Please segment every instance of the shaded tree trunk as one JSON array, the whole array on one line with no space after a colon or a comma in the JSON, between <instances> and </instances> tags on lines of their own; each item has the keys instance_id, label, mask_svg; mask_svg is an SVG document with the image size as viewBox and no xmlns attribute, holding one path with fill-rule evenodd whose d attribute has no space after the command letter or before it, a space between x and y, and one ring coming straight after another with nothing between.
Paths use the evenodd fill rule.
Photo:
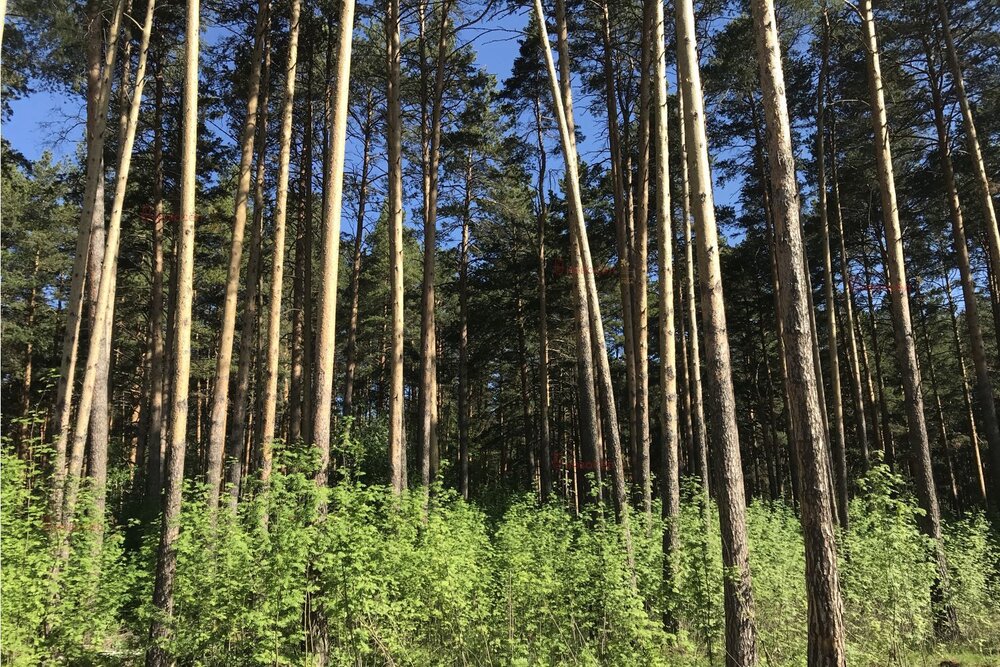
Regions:
<instances>
[{"instance_id":1,"label":"shaded tree trunk","mask_svg":"<svg viewBox=\"0 0 1000 667\"><path fill-rule=\"evenodd\" d=\"M789 431L796 453L802 491L800 495L800 515L806 551L806 585L808 601L808 663L812 666L846 666L843 612L837 565L833 507L833 491L828 484L827 467L828 453L818 386L823 380L816 372L808 282L806 273L805 250L799 219L798 195L790 125L773 0L753 0L752 7L766 124L776 238L777 266L781 283L779 310L786 342L790 418ZM819 158L821 222L826 234L825 195L825 176L820 138ZM817 135L822 138L822 91L825 85L825 66L821 76ZM828 286L828 308L832 311L832 291L830 283L828 234L825 243ZM835 323L831 327L833 363L836 367ZM824 31L824 55L827 42Z\"/></svg>"}]
</instances>

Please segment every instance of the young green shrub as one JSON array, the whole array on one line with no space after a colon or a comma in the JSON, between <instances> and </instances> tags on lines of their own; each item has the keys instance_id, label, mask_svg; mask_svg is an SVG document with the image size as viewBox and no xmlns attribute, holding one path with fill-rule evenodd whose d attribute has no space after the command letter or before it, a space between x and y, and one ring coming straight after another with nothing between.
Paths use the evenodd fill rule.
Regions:
<instances>
[{"instance_id":1,"label":"young green shrub","mask_svg":"<svg viewBox=\"0 0 1000 667\"><path fill-rule=\"evenodd\" d=\"M884 465L874 466L858 483L859 492L849 505L850 527L844 537L840 571L845 603L845 621L850 662L858 664L900 664L907 652L916 650L933 636L930 591L935 575L930 542L919 531L917 521L922 512L911 497L903 492L903 480Z\"/></svg>"},{"instance_id":2,"label":"young green shrub","mask_svg":"<svg viewBox=\"0 0 1000 667\"><path fill-rule=\"evenodd\" d=\"M979 653L995 655L1000 654L1000 549L996 533L987 519L980 513L961 520L944 525L945 546L950 570L950 596L959 618L961 637L964 643Z\"/></svg>"}]
</instances>

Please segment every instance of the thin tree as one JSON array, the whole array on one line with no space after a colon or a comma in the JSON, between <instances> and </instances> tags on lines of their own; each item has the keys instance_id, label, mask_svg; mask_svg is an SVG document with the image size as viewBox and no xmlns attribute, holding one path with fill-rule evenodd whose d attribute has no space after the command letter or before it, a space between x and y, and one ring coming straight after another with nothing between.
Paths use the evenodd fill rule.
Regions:
<instances>
[{"instance_id":1,"label":"thin tree","mask_svg":"<svg viewBox=\"0 0 1000 667\"><path fill-rule=\"evenodd\" d=\"M829 485L827 471L828 452L817 385L823 380L816 373L805 258L805 251L800 223L797 184L783 69L773 0L755 0L751 3L768 143L778 271L781 285L779 308L786 344L790 419L789 432L796 452L801 485L800 514L806 550L806 584L809 608L808 619L808 664L812 667L841 667L846 666L843 609L838 576L832 490ZM821 208L826 206L825 194L821 191ZM817 134L822 137L821 115ZM828 296L828 308L832 309L832 296ZM835 343L831 342L835 364ZM829 266L829 246L827 242L827 262Z\"/></svg>"},{"instance_id":2,"label":"thin tree","mask_svg":"<svg viewBox=\"0 0 1000 667\"><path fill-rule=\"evenodd\" d=\"M112 76L118 50L117 45L125 0L118 0L108 32L108 42L103 60L100 52L103 34L99 3L93 0L88 5L87 70L87 146L86 179L83 204L79 224L69 293L66 306L67 318L63 341L59 379L57 383L54 415L57 432L53 456L53 481L50 499L50 517L54 525L61 525L65 486L67 482L67 452L71 431L72 407L86 276L88 268L92 232L95 224L103 225L103 200L104 170L103 159ZM99 205L100 216L96 214Z\"/></svg>"},{"instance_id":3,"label":"thin tree","mask_svg":"<svg viewBox=\"0 0 1000 667\"><path fill-rule=\"evenodd\" d=\"M958 98L963 118L967 146L975 171L984 217L982 231L986 238L991 271L994 276L1000 275L1000 235L990 182L982 154L972 109L965 87L964 77L951 26L947 3L943 0L937 0L937 6L946 48L946 54L953 82L954 91ZM990 439L994 465L1000 472L1000 448ZM998 296L994 289L994 298Z\"/></svg>"},{"instance_id":4,"label":"thin tree","mask_svg":"<svg viewBox=\"0 0 1000 667\"><path fill-rule=\"evenodd\" d=\"M121 230L121 222L135 136L145 79L145 73L155 4L155 0L149 0L143 28L135 86L127 118L126 132L122 140L111 215L108 225L103 261L98 279L98 292L86 359L86 364L74 432L71 465L64 498L63 517L63 529L68 534L74 520L83 456L89 433L102 366L106 374L109 358L106 349L113 319L117 264ZM94 455L103 466L103 470L96 470L94 513L98 536L103 536L103 518L106 494L104 483L107 472L107 438L103 441L104 453ZM95 416L106 423L108 418L106 403L105 412ZM92 442L92 449L101 446L99 442ZM68 557L68 552L64 547L63 555Z\"/></svg>"},{"instance_id":5,"label":"thin tree","mask_svg":"<svg viewBox=\"0 0 1000 667\"><path fill-rule=\"evenodd\" d=\"M871 118L874 132L877 173L880 187L890 296L897 355L906 406L907 421L917 496L925 513L921 523L924 532L934 541L938 573L934 591L937 629L944 634L952 634L957 631L957 620L954 607L947 598L949 576L941 529L941 518L934 478L921 389L921 380L910 310L907 278L894 175L878 43L871 0L860 0L859 7L864 31L868 84L872 107Z\"/></svg>"},{"instance_id":6,"label":"thin tree","mask_svg":"<svg viewBox=\"0 0 1000 667\"><path fill-rule=\"evenodd\" d=\"M391 485L396 493L401 493L406 485L406 463L404 417L403 347L404 325L403 280L402 140L402 130L400 90L401 80L400 11L399 0L388 0L386 23L388 79L387 98L388 188L388 197L391 311L391 356L390 360L389 457Z\"/></svg>"},{"instance_id":7,"label":"thin tree","mask_svg":"<svg viewBox=\"0 0 1000 667\"><path fill-rule=\"evenodd\" d=\"M259 0L256 19L248 85L246 112L240 139L240 160L235 201L232 237L224 292L218 354L216 360L214 386L212 398L208 442L207 481L208 488L207 503L210 511L214 511L218 504L222 482L227 420L229 409L230 377L244 239L250 190L254 142L257 129L257 110L260 98L261 65L269 12L269 0Z\"/></svg>"},{"instance_id":8,"label":"thin tree","mask_svg":"<svg viewBox=\"0 0 1000 667\"><path fill-rule=\"evenodd\" d=\"M660 411L662 434L661 493L662 513L665 523L663 539L665 585L673 585L674 558L679 544L678 520L680 507L677 377L674 300L673 234L671 220L668 124L668 96L666 66L665 18L662 1L653 0L651 39L655 110L653 116L655 123L654 146L656 158L654 166L656 190L657 245L659 300Z\"/></svg>"},{"instance_id":9,"label":"thin tree","mask_svg":"<svg viewBox=\"0 0 1000 667\"><path fill-rule=\"evenodd\" d=\"M757 663L757 645L747 537L745 493L739 443L718 243L705 123L705 115L697 48L692 0L678 0L675 4L678 51L678 78L685 109L684 117L692 210L697 228L697 248L706 357L706 375L713 435L716 439L713 455L716 465L717 494L722 535L723 563L729 573L725 580L724 601L726 624L726 664L731 667L750 667Z\"/></svg>"},{"instance_id":10,"label":"thin tree","mask_svg":"<svg viewBox=\"0 0 1000 667\"><path fill-rule=\"evenodd\" d=\"M167 667L172 661L164 644L169 635L174 603L173 593L177 562L176 543L180 528L179 524L183 486L185 453L187 441L188 395L190 370L196 199L196 171L198 116L198 90L200 11L199 0L188 0L186 10L186 29L182 115L180 233L175 242L178 246L176 320L174 343L171 416L164 499L153 596L155 611L150 629L150 644L145 660L147 667Z\"/></svg>"},{"instance_id":11,"label":"thin tree","mask_svg":"<svg viewBox=\"0 0 1000 667\"><path fill-rule=\"evenodd\" d=\"M432 91L429 147L425 179L423 283L422 287L421 352L422 442L421 481L424 486L429 486L436 474L433 463L438 445L438 412L437 345L435 314L435 278L436 230L439 171L445 79L445 72L448 61L449 46L448 15L451 1L446 0L441 4L436 60L435 77Z\"/></svg>"},{"instance_id":12,"label":"thin tree","mask_svg":"<svg viewBox=\"0 0 1000 667\"><path fill-rule=\"evenodd\" d=\"M355 8L354 0L341 0L341 7L336 60L337 68L335 80L327 80L327 97L333 101L326 111L326 123L329 134L329 143L325 167L326 187L323 200L322 274L318 315L318 334L316 338L315 373L312 436L320 456L320 465L316 475L317 483L325 486L329 467L335 371L334 364L339 247L347 125Z\"/></svg>"},{"instance_id":13,"label":"thin tree","mask_svg":"<svg viewBox=\"0 0 1000 667\"><path fill-rule=\"evenodd\" d=\"M276 417L278 397L278 368L279 364L285 245L291 145L300 22L301 0L291 0L289 21L290 28L279 145L279 163L274 224L274 238L267 335L267 349L262 397L263 408L261 446L261 479L264 484L268 483L272 470L273 444L276 428Z\"/></svg>"},{"instance_id":14,"label":"thin tree","mask_svg":"<svg viewBox=\"0 0 1000 667\"><path fill-rule=\"evenodd\" d=\"M924 45L937 139L937 149L941 164L951 224L954 250L958 266L965 310L965 315L976 378L975 385L983 428L989 448L994 455L994 467L1000 473L1000 425L994 400L979 312L979 306L970 259L962 206L955 178L948 127L945 116L941 85L930 44L925 40ZM994 500L1000 503L1000 497Z\"/></svg>"},{"instance_id":15,"label":"thin tree","mask_svg":"<svg viewBox=\"0 0 1000 667\"><path fill-rule=\"evenodd\" d=\"M817 89L816 138L817 185L819 222L823 250L824 292L826 316L831 403L828 418L832 425L830 436L833 465L834 491L838 520L845 529L848 524L848 490L846 452L838 340L837 310L835 304L826 173L825 130L826 93L829 62L829 22L827 9L824 4L822 11L821 64ZM865 437L862 431L859 438Z\"/></svg>"}]
</instances>

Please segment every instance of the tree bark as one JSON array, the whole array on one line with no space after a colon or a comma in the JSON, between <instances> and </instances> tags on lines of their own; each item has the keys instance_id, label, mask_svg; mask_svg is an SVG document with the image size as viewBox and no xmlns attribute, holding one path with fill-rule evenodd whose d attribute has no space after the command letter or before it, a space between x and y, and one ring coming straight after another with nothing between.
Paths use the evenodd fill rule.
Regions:
<instances>
[{"instance_id":1,"label":"tree bark","mask_svg":"<svg viewBox=\"0 0 1000 667\"><path fill-rule=\"evenodd\" d=\"M67 321L63 341L59 379L57 383L54 415L57 434L53 457L53 482L50 500L50 518L54 525L62 525L65 489L67 482L67 450L71 433L72 407L82 310L92 231L97 221L103 228L104 146L106 137L107 115L119 33L125 0L118 0L108 34L108 41L103 59L101 53L103 32L99 3L93 0L88 4L87 69L87 147L86 180L83 204L78 229L70 289L67 302ZM95 210L100 203L100 217Z\"/></svg>"},{"instance_id":2,"label":"tree bark","mask_svg":"<svg viewBox=\"0 0 1000 667\"><path fill-rule=\"evenodd\" d=\"M459 373L458 404L460 493L465 500L469 500L469 439L471 398L470 393L468 359L468 276L473 166L471 149L466 159L465 188L463 206L459 269Z\"/></svg>"},{"instance_id":3,"label":"tree bark","mask_svg":"<svg viewBox=\"0 0 1000 667\"><path fill-rule=\"evenodd\" d=\"M387 109L388 177L388 195L391 279L391 337L389 435L390 483L397 494L406 487L406 463L404 417L403 341L404 329L402 170L402 130L400 90L401 80L400 11L399 0L388 0L386 20L388 71Z\"/></svg>"},{"instance_id":4,"label":"tree bark","mask_svg":"<svg viewBox=\"0 0 1000 667\"><path fill-rule=\"evenodd\" d=\"M104 515L106 496L108 428L107 384L111 327L113 321L117 266L122 216L132 153L145 78L145 71L153 17L154 0L149 0L143 31L135 87L128 115L126 133L122 140L111 215L106 232L105 246L96 258L92 253L92 268L100 267L100 272L91 274L91 284L97 284L97 293L92 305L92 321L83 382L77 412L69 474L67 480L63 510L63 529L67 535L73 526L84 453L88 437L97 430L97 438L91 441L91 469L94 491L94 523L99 542L103 537ZM103 380L103 400L96 399ZM62 552L65 557L69 555L67 543ZM104 422L99 430L94 419ZM94 406L104 409L96 415Z\"/></svg>"},{"instance_id":5,"label":"tree bark","mask_svg":"<svg viewBox=\"0 0 1000 667\"><path fill-rule=\"evenodd\" d=\"M828 202L827 197L825 129L826 96L829 56L829 19L825 5L822 16L823 25L821 42L822 60L817 91L816 142L818 208L820 229L823 247L824 286L828 348L828 361L831 400L829 420L832 424L830 439L834 478L833 492L840 524L845 530L848 525L848 488L845 435L839 358L838 331L834 290ZM817 382L822 382L822 377L816 377Z\"/></svg>"},{"instance_id":6,"label":"tree bark","mask_svg":"<svg viewBox=\"0 0 1000 667\"><path fill-rule=\"evenodd\" d=\"M239 496L245 466L244 462L248 431L252 433L248 411L255 415L257 410L250 410L249 402L251 375L256 355L256 340L259 335L259 310L260 276L262 265L262 243L264 208L264 188L266 157L271 55L269 34L266 30L261 79L262 95L258 106L257 133L255 140L256 163L255 168L253 226L251 230L250 251L247 264L247 273L243 297L244 307L240 336L239 362L235 390L232 400L233 410L233 426L226 452L226 481L230 495L230 507L235 509Z\"/></svg>"},{"instance_id":7,"label":"tree bark","mask_svg":"<svg viewBox=\"0 0 1000 667\"><path fill-rule=\"evenodd\" d=\"M778 270L781 283L779 308L786 344L790 406L790 434L796 451L802 491L800 495L800 514L806 550L806 583L808 602L808 664L812 667L841 667L846 666L843 609L838 576L833 511L833 492L828 484L827 467L828 451L817 384L823 380L816 372L804 244L800 225L797 185L785 86L773 0L753 0L752 7L768 142ZM825 171L820 156L820 215L825 232ZM832 311L828 234L826 240L828 307ZM825 66L821 73L818 136L822 137L822 93L825 83ZM831 354L836 368L835 330L831 329ZM824 54L826 50L826 36L824 32ZM823 152L821 139L819 155Z\"/></svg>"},{"instance_id":8,"label":"tree bark","mask_svg":"<svg viewBox=\"0 0 1000 667\"><path fill-rule=\"evenodd\" d=\"M925 41L924 46L928 69L928 78L932 96L938 151L940 157L950 217L955 255L958 264L970 344L976 377L976 390L982 424L990 451L994 456L994 467L1000 472L1000 426L993 395L992 382L990 377L980 319L978 302L970 260L962 207L956 184L947 125L940 85L930 44ZM959 359L963 366L964 377L964 358L959 354ZM956 79L956 87L964 94ZM1000 503L1000 498L994 498L995 502Z\"/></svg>"},{"instance_id":9,"label":"tree bark","mask_svg":"<svg viewBox=\"0 0 1000 667\"><path fill-rule=\"evenodd\" d=\"M905 398L910 443L916 478L916 491L925 515L921 522L924 532L934 541L938 573L935 587L936 627L942 634L951 635L958 631L954 606L947 601L948 573L940 522L940 514L932 466L921 391L921 381L910 311L908 288L888 129L888 123L881 75L879 51L871 0L861 0L859 4L865 32L868 82L871 101L878 178L880 186L888 263L889 285L898 360Z\"/></svg>"},{"instance_id":10,"label":"tree bark","mask_svg":"<svg viewBox=\"0 0 1000 667\"><path fill-rule=\"evenodd\" d=\"M172 662L163 643L169 636L174 602L173 590L177 563L176 541L179 535L187 430L191 343L194 243L196 208L196 167L198 120L198 82L200 11L199 0L187 0L181 162L181 179L180 234L176 241L178 250L177 309L171 405L171 417L165 494L156 569L153 602L156 609L150 629L150 645L145 658L147 667L165 667Z\"/></svg>"},{"instance_id":11,"label":"tree bark","mask_svg":"<svg viewBox=\"0 0 1000 667\"><path fill-rule=\"evenodd\" d=\"M285 85L279 143L279 163L275 209L272 269L269 302L267 349L264 377L260 475L262 483L268 485L273 464L273 445L276 429L276 418L278 398L278 380L282 315L281 309L283 292L286 226L291 144L298 52L301 0L291 0L290 5L288 58L285 73Z\"/></svg>"},{"instance_id":12,"label":"tree bark","mask_svg":"<svg viewBox=\"0 0 1000 667\"><path fill-rule=\"evenodd\" d=\"M754 625L754 606L749 565L746 525L746 510L728 337L719 258L718 239L708 153L704 108L692 0L679 0L675 3L678 52L679 87L684 98L688 166L694 218L697 226L698 254L703 326L705 339L708 392L710 399L713 436L717 439L714 451L723 551L723 563L730 575L726 577L724 595L727 652L726 663L728 667L751 667L757 663L757 640Z\"/></svg>"},{"instance_id":13,"label":"tree bark","mask_svg":"<svg viewBox=\"0 0 1000 667\"><path fill-rule=\"evenodd\" d=\"M937 6L946 48L946 53L955 92L958 98L963 118L967 146L975 171L984 216L983 225L983 232L986 237L990 268L993 275L1000 275L1000 233L989 180L982 155L974 118L966 90L960 61L952 33L947 3L943 0L937 0ZM1000 476L1000 449L989 436L994 464Z\"/></svg>"},{"instance_id":14,"label":"tree bark","mask_svg":"<svg viewBox=\"0 0 1000 667\"><path fill-rule=\"evenodd\" d=\"M327 97L333 104L326 109L326 122L330 138L325 169L326 188L323 201L322 278L318 316L318 334L316 340L315 398L313 406L312 435L320 456L320 463L316 476L317 483L326 486L330 459L331 427L335 374L334 357L335 352L337 289L344 165L355 9L354 0L341 0L340 22L336 62L337 70L335 81L327 80Z\"/></svg>"},{"instance_id":15,"label":"tree bark","mask_svg":"<svg viewBox=\"0 0 1000 667\"><path fill-rule=\"evenodd\" d=\"M249 76L246 114L240 140L240 162L235 204L232 239L223 302L219 349L216 363L209 432L207 476L208 493L207 500L209 511L214 512L218 505L222 482L227 420L229 407L230 373L234 340L239 283L249 195L254 142L260 91L262 53L268 24L269 0L259 0L255 25L254 45Z\"/></svg>"},{"instance_id":16,"label":"tree bark","mask_svg":"<svg viewBox=\"0 0 1000 667\"><path fill-rule=\"evenodd\" d=\"M448 15L451 1L444 0L441 10L437 49L435 75L431 103L430 141L425 182L423 277L422 294L421 353L422 441L422 483L425 487L430 485L438 472L432 464L437 446L438 424L437 349L435 314L436 240L437 206L445 72L448 59Z\"/></svg>"},{"instance_id":17,"label":"tree bark","mask_svg":"<svg viewBox=\"0 0 1000 667\"><path fill-rule=\"evenodd\" d=\"M374 101L369 90L366 109L366 118L363 130L363 150L361 180L359 186L359 199L352 259L351 286L350 288L351 302L349 313L345 376L344 403L344 416L352 416L355 377L357 365L357 336L359 309L361 262L365 217L369 186L371 159L370 159L372 139L374 130Z\"/></svg>"}]
</instances>

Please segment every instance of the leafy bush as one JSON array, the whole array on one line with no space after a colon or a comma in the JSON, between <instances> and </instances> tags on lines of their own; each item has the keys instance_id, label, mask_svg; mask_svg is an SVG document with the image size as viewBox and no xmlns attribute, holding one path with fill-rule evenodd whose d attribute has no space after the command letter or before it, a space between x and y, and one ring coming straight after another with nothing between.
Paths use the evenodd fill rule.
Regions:
<instances>
[{"instance_id":1,"label":"leafy bush","mask_svg":"<svg viewBox=\"0 0 1000 667\"><path fill-rule=\"evenodd\" d=\"M641 513L633 513L631 568L621 526L591 506L578 518L556 502L539 507L531 497L516 498L494 516L441 487L396 495L384 487L364 484L347 465L337 473L343 479L326 490L314 483L315 457L300 445L276 448L276 470L266 490L253 481L247 498L234 513L225 498L214 519L204 511L203 489L189 484L183 508L169 649L181 665L298 665L323 650L332 665L686 665L723 664L723 569L716 507L693 485L686 485L677 527L680 545L673 564L674 584L664 588L659 508L648 523ZM111 530L97 550L86 502L70 544L71 558L57 571L55 550L44 526L42 484L19 458L4 455L2 483L4 662L27 665L47 662L131 664L139 661L147 640L159 521L146 524L141 549L126 559L120 534ZM880 466L868 474L851 506L851 528L840 536L840 561L850 662L857 665L905 664L916 654L926 654L933 638L929 591L935 570L928 543L917 528L918 510L897 476ZM767 665L800 665L806 661L805 557L796 514L784 504L757 502L748 509L749 539L761 657ZM964 632L963 650L996 654L1000 635L997 536L983 517L977 516L947 526L946 543L952 574L951 596ZM661 621L666 610L676 622L667 633Z\"/></svg>"}]
</instances>

